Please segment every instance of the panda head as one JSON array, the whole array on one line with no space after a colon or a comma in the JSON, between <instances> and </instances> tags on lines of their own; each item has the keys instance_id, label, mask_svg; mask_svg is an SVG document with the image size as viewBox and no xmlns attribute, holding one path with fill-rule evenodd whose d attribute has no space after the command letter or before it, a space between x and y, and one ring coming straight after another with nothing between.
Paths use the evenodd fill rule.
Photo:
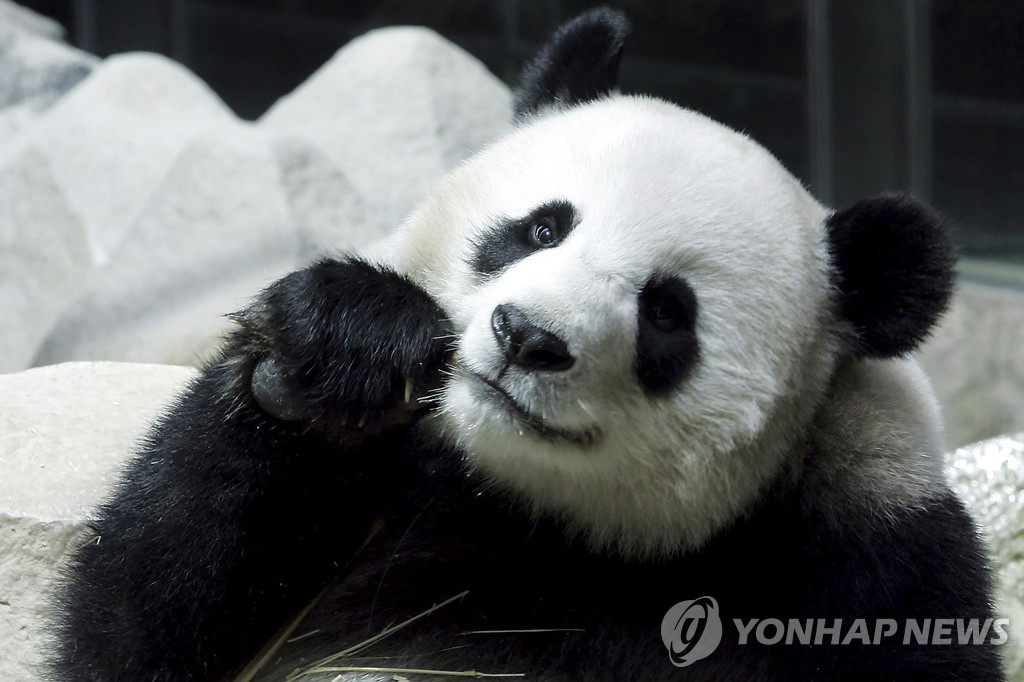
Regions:
<instances>
[{"instance_id":1,"label":"panda head","mask_svg":"<svg viewBox=\"0 0 1024 682\"><path fill-rule=\"evenodd\" d=\"M952 251L945 228L928 209L906 197L884 196L835 213L821 206L767 151L749 139L699 114L653 98L620 95L613 89L627 22L615 12L596 9L565 25L526 70L516 105L516 128L445 176L404 225L393 244L392 263L433 295L454 321L458 351L432 420L464 451L471 467L538 513L562 518L596 545L640 554L669 553L697 547L750 509L773 483L798 468L840 360L851 357L892 358L912 351L947 305L952 281Z\"/></svg>"}]
</instances>

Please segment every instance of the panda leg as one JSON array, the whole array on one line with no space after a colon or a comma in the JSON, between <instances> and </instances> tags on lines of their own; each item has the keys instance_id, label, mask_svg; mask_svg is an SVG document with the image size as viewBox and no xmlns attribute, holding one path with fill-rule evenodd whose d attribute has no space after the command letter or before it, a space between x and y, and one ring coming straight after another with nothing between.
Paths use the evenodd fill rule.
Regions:
<instances>
[{"instance_id":1,"label":"panda leg","mask_svg":"<svg viewBox=\"0 0 1024 682\"><path fill-rule=\"evenodd\" d=\"M276 282L237 318L239 325L222 352L178 398L145 438L111 498L98 509L93 526L97 536L70 563L60 597L61 614L50 674L60 680L216 680L247 661L290 615L306 604L357 550L408 472L405 443L417 414L408 403L410 386L436 383L444 359L446 323L442 312L422 290L398 275L360 261L323 261Z\"/></svg>"}]
</instances>

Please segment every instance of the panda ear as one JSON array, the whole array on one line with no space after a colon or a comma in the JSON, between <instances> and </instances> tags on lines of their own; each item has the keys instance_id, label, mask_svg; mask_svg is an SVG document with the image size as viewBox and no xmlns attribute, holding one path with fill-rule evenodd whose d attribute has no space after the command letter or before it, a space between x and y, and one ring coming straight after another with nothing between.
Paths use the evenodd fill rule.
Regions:
<instances>
[{"instance_id":1,"label":"panda ear","mask_svg":"<svg viewBox=\"0 0 1024 682\"><path fill-rule=\"evenodd\" d=\"M857 202L851 207L834 213L826 222L839 312L853 329L852 347L862 357L889 358L905 354L915 349L926 337L948 306L954 286L956 253L949 227L940 215L923 203L904 195L885 195Z\"/></svg>"},{"instance_id":2,"label":"panda ear","mask_svg":"<svg viewBox=\"0 0 1024 682\"><path fill-rule=\"evenodd\" d=\"M607 94L616 87L619 64L625 39L630 30L630 24L621 12L602 7L589 10L560 27L532 61L524 68L514 102L514 119L518 122L548 106L555 105L563 107L592 100Z\"/></svg>"}]
</instances>

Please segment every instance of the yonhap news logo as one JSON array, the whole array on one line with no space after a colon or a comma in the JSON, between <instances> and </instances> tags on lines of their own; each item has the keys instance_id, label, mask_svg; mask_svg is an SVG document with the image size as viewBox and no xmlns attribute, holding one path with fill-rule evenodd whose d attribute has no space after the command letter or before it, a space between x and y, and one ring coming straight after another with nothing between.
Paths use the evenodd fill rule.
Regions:
<instances>
[{"instance_id":1,"label":"yonhap news logo","mask_svg":"<svg viewBox=\"0 0 1024 682\"><path fill-rule=\"evenodd\" d=\"M685 667L710 655L718 646L722 637L722 624L718 611L718 604L712 597L704 596L693 600L681 602L670 608L663 619L661 627L662 640L669 652L671 662L678 667Z\"/></svg>"},{"instance_id":2,"label":"yonhap news logo","mask_svg":"<svg viewBox=\"0 0 1024 682\"><path fill-rule=\"evenodd\" d=\"M781 645L869 645L891 644L904 645L1001 645L1008 641L1009 619L908 618L901 621L885 618L872 619L812 618L801 619L757 618L744 619L735 618L731 621L736 633L735 641L739 646L754 645L772 646ZM662 620L661 635L671 661L676 667L686 667L711 655L721 643L724 628L717 601L708 595L696 599L679 602L669 609Z\"/></svg>"}]
</instances>

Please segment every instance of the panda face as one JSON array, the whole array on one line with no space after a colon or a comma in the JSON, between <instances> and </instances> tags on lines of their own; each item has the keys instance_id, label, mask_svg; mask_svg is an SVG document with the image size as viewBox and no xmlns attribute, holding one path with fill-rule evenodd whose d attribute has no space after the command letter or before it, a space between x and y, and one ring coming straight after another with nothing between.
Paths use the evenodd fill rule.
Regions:
<instances>
[{"instance_id":1,"label":"panda face","mask_svg":"<svg viewBox=\"0 0 1024 682\"><path fill-rule=\"evenodd\" d=\"M597 544L635 553L663 553L700 545L710 534L736 518L780 472L824 392L837 356L824 211L768 153L750 140L702 116L656 100L615 96L532 120L454 170L409 219L393 243L393 265L424 287L451 315L458 334L458 359L440 397L436 425L465 451L470 464L540 513L560 515Z\"/></svg>"}]
</instances>

